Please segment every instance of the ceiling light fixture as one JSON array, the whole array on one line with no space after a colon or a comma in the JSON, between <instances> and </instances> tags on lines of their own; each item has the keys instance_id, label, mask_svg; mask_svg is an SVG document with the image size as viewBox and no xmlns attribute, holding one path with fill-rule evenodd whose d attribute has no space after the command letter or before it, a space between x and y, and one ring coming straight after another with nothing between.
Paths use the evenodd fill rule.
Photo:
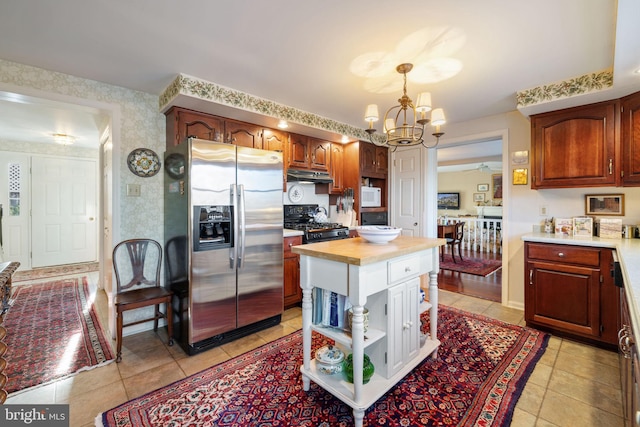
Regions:
<instances>
[{"instance_id":1,"label":"ceiling light fixture","mask_svg":"<svg viewBox=\"0 0 640 427\"><path fill-rule=\"evenodd\" d=\"M370 141L376 145L382 145L396 148L400 146L411 146L421 144L427 148L433 148L437 146L439 139L445 133L440 131L440 126L446 123L443 108L432 109L431 102L431 94L427 92L419 93L415 107L413 101L407 95L406 79L413 66L409 63L404 63L396 66L396 71L403 75L404 82L403 91L403 96L398 100L399 104L390 108L384 115L383 129L386 135L386 140L382 144L374 140L373 135L376 131L372 124L379 120L378 108L376 104L368 104L365 115L365 119L369 124L369 128L364 130L369 134ZM437 128L432 135L436 138L435 144L431 145L426 144L423 137L425 126L429 123ZM426 114L431 110L431 117L427 119Z\"/></svg>"},{"instance_id":2,"label":"ceiling light fixture","mask_svg":"<svg viewBox=\"0 0 640 427\"><path fill-rule=\"evenodd\" d=\"M286 120L280 120L277 126L281 129L285 129L288 128L288 124Z\"/></svg>"},{"instance_id":3,"label":"ceiling light fixture","mask_svg":"<svg viewBox=\"0 0 640 427\"><path fill-rule=\"evenodd\" d=\"M53 137L55 142L62 145L71 145L75 142L76 138L73 136L66 134L56 133L52 135Z\"/></svg>"}]
</instances>

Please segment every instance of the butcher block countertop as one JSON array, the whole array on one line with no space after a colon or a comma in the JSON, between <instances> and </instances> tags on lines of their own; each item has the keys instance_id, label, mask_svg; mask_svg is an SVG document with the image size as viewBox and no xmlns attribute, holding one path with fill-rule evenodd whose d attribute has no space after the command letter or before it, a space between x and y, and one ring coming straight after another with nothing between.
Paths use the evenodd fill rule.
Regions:
<instances>
[{"instance_id":1,"label":"butcher block countertop","mask_svg":"<svg viewBox=\"0 0 640 427\"><path fill-rule=\"evenodd\" d=\"M303 255L360 266L374 263L421 251L438 247L445 244L445 239L400 236L390 242L385 244L376 244L370 243L361 237L329 241L295 246L291 248L292 252Z\"/></svg>"}]
</instances>

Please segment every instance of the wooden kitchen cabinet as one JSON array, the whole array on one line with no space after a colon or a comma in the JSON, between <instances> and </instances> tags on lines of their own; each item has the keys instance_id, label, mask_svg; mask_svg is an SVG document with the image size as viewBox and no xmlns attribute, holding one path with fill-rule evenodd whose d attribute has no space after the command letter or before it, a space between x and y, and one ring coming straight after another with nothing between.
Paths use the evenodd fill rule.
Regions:
<instances>
[{"instance_id":1,"label":"wooden kitchen cabinet","mask_svg":"<svg viewBox=\"0 0 640 427\"><path fill-rule=\"evenodd\" d=\"M284 307L287 308L299 304L302 299L302 290L300 286L300 256L291 251L292 246L302 245L302 236L284 237L284 244L283 248L284 252L283 256L284 260L284 269L283 273L284 279Z\"/></svg>"},{"instance_id":2,"label":"wooden kitchen cabinet","mask_svg":"<svg viewBox=\"0 0 640 427\"><path fill-rule=\"evenodd\" d=\"M615 100L535 115L531 117L532 131L531 143L532 159L532 189L578 187L614 186L619 184L620 161L616 154L617 138L616 131L617 127L616 122L618 102Z\"/></svg>"},{"instance_id":3,"label":"wooden kitchen cabinet","mask_svg":"<svg viewBox=\"0 0 640 427\"><path fill-rule=\"evenodd\" d=\"M329 194L336 194L341 195L344 191L345 188L344 183L344 148L343 144L337 143L333 143L329 146L331 150L330 155L330 162L329 173L334 182L329 185Z\"/></svg>"},{"instance_id":4,"label":"wooden kitchen cabinet","mask_svg":"<svg viewBox=\"0 0 640 427\"><path fill-rule=\"evenodd\" d=\"M263 132L264 130L262 126L226 119L225 122L225 135L224 142L239 146L251 148L262 149L263 147Z\"/></svg>"},{"instance_id":5,"label":"wooden kitchen cabinet","mask_svg":"<svg viewBox=\"0 0 640 427\"><path fill-rule=\"evenodd\" d=\"M620 125L621 129L623 167L622 182L624 186L636 186L640 185L640 91L621 99L621 121Z\"/></svg>"},{"instance_id":6,"label":"wooden kitchen cabinet","mask_svg":"<svg viewBox=\"0 0 640 427\"><path fill-rule=\"evenodd\" d=\"M286 161L284 157L286 150L288 142L288 134L284 132L277 130L267 128L263 130L262 139L262 146L265 150L281 152L283 153L283 161Z\"/></svg>"},{"instance_id":7,"label":"wooden kitchen cabinet","mask_svg":"<svg viewBox=\"0 0 640 427\"><path fill-rule=\"evenodd\" d=\"M617 344L619 309L618 289L614 284L610 273L612 262L612 249L570 245L525 242L525 319L528 326L609 348Z\"/></svg>"},{"instance_id":8,"label":"wooden kitchen cabinet","mask_svg":"<svg viewBox=\"0 0 640 427\"><path fill-rule=\"evenodd\" d=\"M618 345L619 349L619 364L621 384L624 426L636 426L640 424L637 422L640 411L640 361L633 328L631 321L630 314L625 295L624 287L620 287L620 294L621 315Z\"/></svg>"},{"instance_id":9,"label":"wooden kitchen cabinet","mask_svg":"<svg viewBox=\"0 0 640 427\"><path fill-rule=\"evenodd\" d=\"M219 117L178 107L172 107L166 114L166 145L168 149L185 141L187 137L196 137L196 138L222 142L224 133L224 120Z\"/></svg>"},{"instance_id":10,"label":"wooden kitchen cabinet","mask_svg":"<svg viewBox=\"0 0 640 427\"><path fill-rule=\"evenodd\" d=\"M329 172L330 163L330 150L331 142L320 140L316 138L295 134L290 134L289 153L289 159L288 166L292 168L306 169L325 172Z\"/></svg>"},{"instance_id":11,"label":"wooden kitchen cabinet","mask_svg":"<svg viewBox=\"0 0 640 427\"><path fill-rule=\"evenodd\" d=\"M386 177L388 170L388 148L377 146L372 144L360 142L360 159L361 175L365 177Z\"/></svg>"}]
</instances>

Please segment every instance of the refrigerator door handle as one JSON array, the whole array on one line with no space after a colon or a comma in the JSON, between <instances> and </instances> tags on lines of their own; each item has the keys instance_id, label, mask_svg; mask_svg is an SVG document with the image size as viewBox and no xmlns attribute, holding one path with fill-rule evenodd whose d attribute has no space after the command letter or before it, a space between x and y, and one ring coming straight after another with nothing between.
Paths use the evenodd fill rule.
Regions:
<instances>
[{"instance_id":1,"label":"refrigerator door handle","mask_svg":"<svg viewBox=\"0 0 640 427\"><path fill-rule=\"evenodd\" d=\"M236 261L238 257L238 250L239 236L238 229L239 225L238 216L238 207L237 184L231 184L230 189L232 205L233 215L232 221L233 223L233 239L232 244L229 250L229 261L230 269L236 269Z\"/></svg>"},{"instance_id":2,"label":"refrigerator door handle","mask_svg":"<svg viewBox=\"0 0 640 427\"><path fill-rule=\"evenodd\" d=\"M242 268L245 254L246 228L246 223L245 200L244 185L240 183L239 188L239 192L238 196L240 209L239 210L240 223L239 227L241 236L240 237L240 253L238 259L238 269Z\"/></svg>"}]
</instances>

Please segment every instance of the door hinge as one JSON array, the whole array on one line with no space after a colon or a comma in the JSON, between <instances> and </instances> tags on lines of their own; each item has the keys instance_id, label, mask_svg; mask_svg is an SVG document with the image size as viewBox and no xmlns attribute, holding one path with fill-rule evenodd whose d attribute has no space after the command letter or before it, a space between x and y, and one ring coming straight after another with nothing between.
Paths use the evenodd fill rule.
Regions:
<instances>
[{"instance_id":1,"label":"door hinge","mask_svg":"<svg viewBox=\"0 0 640 427\"><path fill-rule=\"evenodd\" d=\"M387 352L385 352L384 356L384 360L385 366L388 362L387 361Z\"/></svg>"},{"instance_id":2,"label":"door hinge","mask_svg":"<svg viewBox=\"0 0 640 427\"><path fill-rule=\"evenodd\" d=\"M601 324L599 328L599 332L602 334L604 331L604 326Z\"/></svg>"},{"instance_id":3,"label":"door hinge","mask_svg":"<svg viewBox=\"0 0 640 427\"><path fill-rule=\"evenodd\" d=\"M384 309L384 313L386 317L387 314L387 304L385 304Z\"/></svg>"},{"instance_id":4,"label":"door hinge","mask_svg":"<svg viewBox=\"0 0 640 427\"><path fill-rule=\"evenodd\" d=\"M602 275L600 275L600 283L604 283L604 276Z\"/></svg>"}]
</instances>

